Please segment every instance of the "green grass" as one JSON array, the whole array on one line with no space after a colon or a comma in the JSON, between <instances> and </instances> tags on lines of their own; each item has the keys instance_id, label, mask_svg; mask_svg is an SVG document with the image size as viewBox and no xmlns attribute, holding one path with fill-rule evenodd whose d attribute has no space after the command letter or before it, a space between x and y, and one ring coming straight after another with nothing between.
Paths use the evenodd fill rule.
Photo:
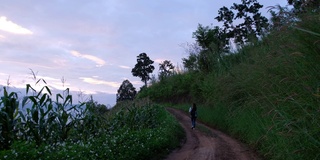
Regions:
<instances>
[{"instance_id":1,"label":"green grass","mask_svg":"<svg viewBox=\"0 0 320 160\"><path fill-rule=\"evenodd\" d=\"M200 72L196 73L186 73L182 74L175 80L174 76L166 82L166 84L159 83L148 88L148 97L152 99L167 102L174 102L174 100L167 101L168 97L162 99L161 96L172 95L176 99L183 99L187 96L187 101L180 101L176 107L186 111L193 102L198 103L198 110L199 120L228 133L248 144L259 152L261 156L267 159L319 159L320 155L319 151L320 147L320 127L319 110L320 98L319 93L320 87L320 37L316 33L320 33L320 13L313 13L301 16L303 20L296 25L304 30L298 30L294 28L285 28L281 30L272 32L260 41L244 47L235 54L232 54L224 58L225 62L228 66L228 69L216 71L204 74ZM177 94L178 88L164 92L157 92L162 88L169 86L175 86L179 80L184 84L188 84L189 88L184 94ZM187 79L190 75L193 79Z\"/></svg>"}]
</instances>

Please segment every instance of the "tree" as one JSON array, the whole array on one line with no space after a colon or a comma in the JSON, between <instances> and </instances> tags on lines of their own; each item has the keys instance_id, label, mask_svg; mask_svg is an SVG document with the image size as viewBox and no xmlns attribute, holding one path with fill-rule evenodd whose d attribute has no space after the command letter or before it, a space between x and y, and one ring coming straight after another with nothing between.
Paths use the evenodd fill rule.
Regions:
<instances>
[{"instance_id":1,"label":"tree","mask_svg":"<svg viewBox=\"0 0 320 160\"><path fill-rule=\"evenodd\" d=\"M293 6L294 8L294 12L296 13L300 13L304 12L309 9L316 11L317 9L319 12L320 6L320 1L318 0L288 0L288 4Z\"/></svg>"},{"instance_id":2,"label":"tree","mask_svg":"<svg viewBox=\"0 0 320 160\"><path fill-rule=\"evenodd\" d=\"M197 51L194 55L191 51L188 59L183 59L184 66L189 70L198 70L206 72L210 71L215 68L216 68L218 63L222 61L221 55L222 55L227 52L228 52L229 48L230 48L228 38L227 40L226 35L222 29L217 26L216 26L212 28L208 26L203 26L199 23L197 30L193 33L193 37L196 41L196 45L199 49ZM193 51L193 49L190 50Z\"/></svg>"},{"instance_id":3,"label":"tree","mask_svg":"<svg viewBox=\"0 0 320 160\"><path fill-rule=\"evenodd\" d=\"M182 46L187 54L189 54L187 58L182 58L184 69L187 69L189 71L195 71L199 69L198 65L197 64L197 55L200 53L201 49L201 48L198 43L185 43L187 44L183 45Z\"/></svg>"},{"instance_id":4,"label":"tree","mask_svg":"<svg viewBox=\"0 0 320 160\"><path fill-rule=\"evenodd\" d=\"M132 72L133 76L138 77L142 78L141 79L145 84L146 87L147 85L147 81L150 80L151 76L150 78L149 73L152 73L154 69L154 66L151 64L155 63L148 57L146 53L142 53L137 56L137 63L134 68L133 68L131 72Z\"/></svg>"},{"instance_id":5,"label":"tree","mask_svg":"<svg viewBox=\"0 0 320 160\"><path fill-rule=\"evenodd\" d=\"M89 111L88 109L89 113L98 115L102 115L108 112L109 110L107 106L103 104L99 104L98 102L93 100L93 96L91 94L90 99L90 100L85 103L87 108L89 109Z\"/></svg>"},{"instance_id":6,"label":"tree","mask_svg":"<svg viewBox=\"0 0 320 160\"><path fill-rule=\"evenodd\" d=\"M169 76L173 75L174 69L174 65L168 60L167 60L163 61L163 62L159 64L159 79L162 80Z\"/></svg>"},{"instance_id":7,"label":"tree","mask_svg":"<svg viewBox=\"0 0 320 160\"><path fill-rule=\"evenodd\" d=\"M186 58L182 58L184 68L188 70L189 71L195 71L199 69L197 62L197 55L195 54L191 54Z\"/></svg>"},{"instance_id":8,"label":"tree","mask_svg":"<svg viewBox=\"0 0 320 160\"><path fill-rule=\"evenodd\" d=\"M156 75L152 74L150 80L151 81L150 84L152 85L156 83L157 83Z\"/></svg>"},{"instance_id":9,"label":"tree","mask_svg":"<svg viewBox=\"0 0 320 160\"><path fill-rule=\"evenodd\" d=\"M128 100L132 100L135 98L137 91L136 93L135 87L133 87L132 83L128 80L124 80L119 88L117 92L117 102L122 101Z\"/></svg>"},{"instance_id":10,"label":"tree","mask_svg":"<svg viewBox=\"0 0 320 160\"><path fill-rule=\"evenodd\" d=\"M269 6L268 8L268 12L270 12L271 16L270 20L270 24L269 26L272 31L272 29L279 30L284 27L287 27L296 23L297 21L297 17L295 13L294 14L294 10L290 9L286 6L287 7L281 7L280 5L277 5L273 6Z\"/></svg>"},{"instance_id":11,"label":"tree","mask_svg":"<svg viewBox=\"0 0 320 160\"><path fill-rule=\"evenodd\" d=\"M223 22L223 31L227 36L227 40L233 39L236 44L242 45L248 42L252 39L256 39L260 36L267 30L268 26L268 19L260 14L259 10L264 6L257 2L257 0L242 0L242 4L238 4L234 3L229 9L225 6L219 9L217 17L214 18L219 22ZM236 21L243 20L243 22L236 25L233 23L236 19ZM232 10L236 11L235 15Z\"/></svg>"},{"instance_id":12,"label":"tree","mask_svg":"<svg viewBox=\"0 0 320 160\"><path fill-rule=\"evenodd\" d=\"M259 9L263 7L255 0L242 0L242 4L234 4L230 8L224 7L220 8L218 12L218 16L216 18L219 22L223 22L223 27L221 28L217 26L211 27L207 26L203 26L199 23L197 30L193 32L193 36L196 40L196 44L200 47L200 51L195 54L190 53L189 57L183 59L184 66L189 70L197 70L205 72L209 72L213 70L218 70L218 68L222 67L227 69L228 67L225 63L222 57L231 50L230 41L233 40L235 44L242 45L257 39L264 34L264 33L268 28L268 19L263 16L259 13ZM235 26L234 21L238 22L242 18L243 22L236 25Z\"/></svg>"},{"instance_id":13,"label":"tree","mask_svg":"<svg viewBox=\"0 0 320 160\"><path fill-rule=\"evenodd\" d=\"M229 48L228 43L229 45L229 41L226 39L226 35L220 27L216 26L215 25L212 29L208 26L203 26L200 24L198 24L198 27L196 31L192 33L193 38L195 38L197 43L201 48L203 50L215 50L215 51L220 53L222 52L226 52Z\"/></svg>"}]
</instances>

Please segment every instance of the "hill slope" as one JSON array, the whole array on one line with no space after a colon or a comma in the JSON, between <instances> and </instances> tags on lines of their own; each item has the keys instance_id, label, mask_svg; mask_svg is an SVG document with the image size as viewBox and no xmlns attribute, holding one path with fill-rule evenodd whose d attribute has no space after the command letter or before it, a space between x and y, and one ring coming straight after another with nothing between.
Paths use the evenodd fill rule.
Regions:
<instances>
[{"instance_id":1,"label":"hill slope","mask_svg":"<svg viewBox=\"0 0 320 160\"><path fill-rule=\"evenodd\" d=\"M191 72L175 75L153 85L139 94L140 97L148 97L153 100L161 102L188 103L197 102L199 105L199 111L200 119L211 125L227 132L247 143L252 147L257 148L262 155L267 158L278 159L316 159L320 157L320 129L319 109L320 99L320 38L318 35L320 32L320 16L318 12L317 14L304 15L303 21L298 23L297 28L288 27L271 33L260 41L244 47L235 54L223 57L226 65L226 69L207 73L199 72ZM182 110L188 108L185 106L181 105Z\"/></svg>"}]
</instances>

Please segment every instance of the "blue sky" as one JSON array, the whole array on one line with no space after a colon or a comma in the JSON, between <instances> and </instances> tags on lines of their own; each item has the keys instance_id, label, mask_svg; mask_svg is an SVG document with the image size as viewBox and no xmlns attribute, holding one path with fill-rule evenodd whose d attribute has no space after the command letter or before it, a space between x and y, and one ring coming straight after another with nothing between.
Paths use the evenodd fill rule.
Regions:
<instances>
[{"instance_id":1,"label":"blue sky","mask_svg":"<svg viewBox=\"0 0 320 160\"><path fill-rule=\"evenodd\" d=\"M234 3L240 3L240 0L224 1L216 0L93 0L10 0L0 2L0 85L7 85L8 79L12 90L24 90L27 83L34 84L30 69L37 73L37 77L45 79L48 85L54 90L62 90L68 88L76 95L82 93L85 99L90 95L100 103L114 105L116 100L115 95L122 82L127 79L138 89L144 84L139 78L132 76L131 70L136 63L136 57L144 51L154 62L155 70L154 74L157 74L159 63L165 60L169 60L176 66L182 67L182 58L188 55L181 46L186 43L194 42L191 35L197 28L197 24L210 25L219 25L215 19L218 9L223 6L229 7ZM287 0L260 0L259 2L264 5L263 14L267 14L266 7L278 4L285 5ZM63 85L61 79L65 80Z\"/></svg>"}]
</instances>

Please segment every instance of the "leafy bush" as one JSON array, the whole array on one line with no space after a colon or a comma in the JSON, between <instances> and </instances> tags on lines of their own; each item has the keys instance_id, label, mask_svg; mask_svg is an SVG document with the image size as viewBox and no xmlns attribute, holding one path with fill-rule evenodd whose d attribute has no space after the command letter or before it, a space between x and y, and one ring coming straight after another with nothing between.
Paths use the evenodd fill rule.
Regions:
<instances>
[{"instance_id":1,"label":"leafy bush","mask_svg":"<svg viewBox=\"0 0 320 160\"><path fill-rule=\"evenodd\" d=\"M189 101L192 96L195 93L189 89L192 88L193 83L189 83L193 81L198 81L199 78L197 74L191 73L189 74L176 74L166 78L158 83L156 83L149 87L139 92L137 96L138 99L145 98L147 97L156 102L164 102L169 101L175 103L173 102L185 101Z\"/></svg>"}]
</instances>

